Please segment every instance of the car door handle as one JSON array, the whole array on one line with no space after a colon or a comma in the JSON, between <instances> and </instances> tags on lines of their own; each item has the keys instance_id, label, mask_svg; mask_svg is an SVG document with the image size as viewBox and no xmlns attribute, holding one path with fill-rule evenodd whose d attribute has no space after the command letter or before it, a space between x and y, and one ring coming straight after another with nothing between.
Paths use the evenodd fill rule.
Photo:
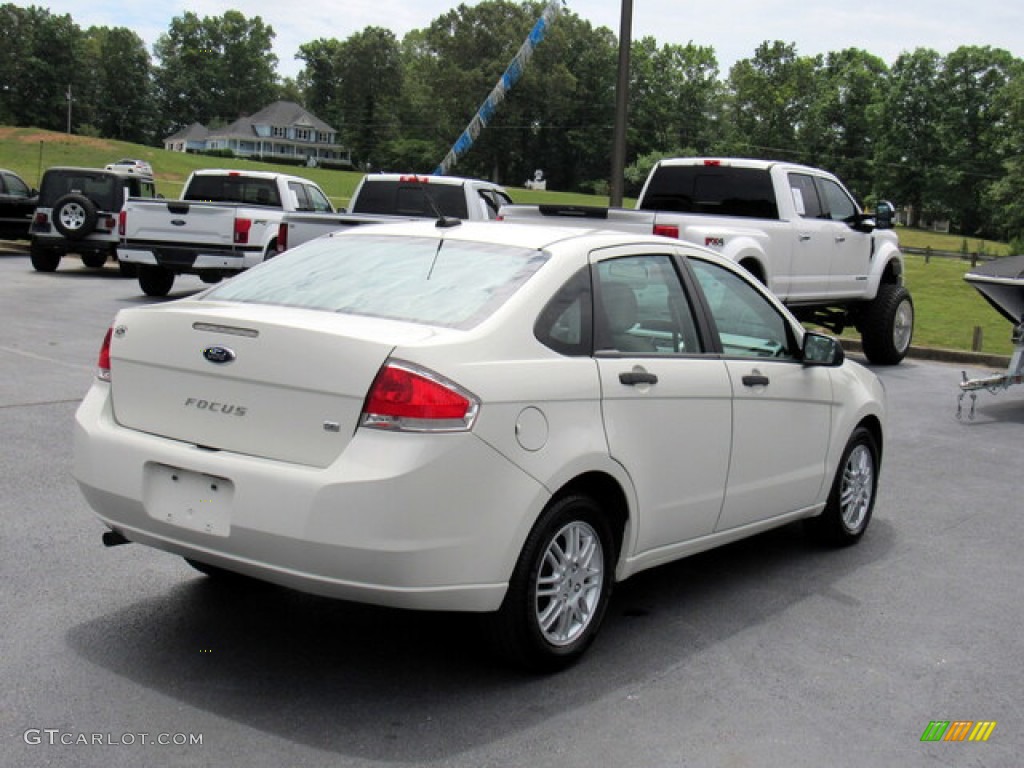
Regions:
<instances>
[{"instance_id":1,"label":"car door handle","mask_svg":"<svg viewBox=\"0 0 1024 768\"><path fill-rule=\"evenodd\" d=\"M801 233L797 236L800 242L805 242L810 240L811 239L811 235L806 233Z\"/></svg>"},{"instance_id":2,"label":"car door handle","mask_svg":"<svg viewBox=\"0 0 1024 768\"><path fill-rule=\"evenodd\" d=\"M628 372L623 372L619 374L619 379L622 384L630 386L635 386L641 384L655 384L659 381L657 375L644 371L632 371Z\"/></svg>"},{"instance_id":3,"label":"car door handle","mask_svg":"<svg viewBox=\"0 0 1024 768\"><path fill-rule=\"evenodd\" d=\"M845 236L836 236L835 238L835 242L838 243L844 243L846 239Z\"/></svg>"},{"instance_id":4,"label":"car door handle","mask_svg":"<svg viewBox=\"0 0 1024 768\"><path fill-rule=\"evenodd\" d=\"M742 383L746 386L750 387L759 386L766 386L770 383L770 379L768 377L761 374L751 374L742 376Z\"/></svg>"}]
</instances>

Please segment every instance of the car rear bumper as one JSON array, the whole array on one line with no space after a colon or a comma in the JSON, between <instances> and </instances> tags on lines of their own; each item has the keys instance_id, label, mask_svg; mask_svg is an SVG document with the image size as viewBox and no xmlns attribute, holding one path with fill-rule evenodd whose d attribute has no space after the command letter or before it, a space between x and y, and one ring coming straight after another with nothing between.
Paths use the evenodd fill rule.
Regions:
<instances>
[{"instance_id":1,"label":"car rear bumper","mask_svg":"<svg viewBox=\"0 0 1024 768\"><path fill-rule=\"evenodd\" d=\"M241 271L262 258L262 250L258 248L243 250L230 250L179 248L162 246L158 248L141 247L117 248L118 257L121 262L162 267L180 273L193 273L210 270L214 270L226 272Z\"/></svg>"},{"instance_id":2,"label":"car rear bumper","mask_svg":"<svg viewBox=\"0 0 1024 768\"><path fill-rule=\"evenodd\" d=\"M114 418L107 384L96 382L76 413L74 475L89 503L104 522L130 540L306 592L376 604L427 610L490 611L500 607L513 566L530 527L549 497L542 486L472 434L424 435L359 430L337 462L324 470L226 452L212 451L119 427ZM189 489L195 481L217 489L213 491Z\"/></svg>"}]
</instances>

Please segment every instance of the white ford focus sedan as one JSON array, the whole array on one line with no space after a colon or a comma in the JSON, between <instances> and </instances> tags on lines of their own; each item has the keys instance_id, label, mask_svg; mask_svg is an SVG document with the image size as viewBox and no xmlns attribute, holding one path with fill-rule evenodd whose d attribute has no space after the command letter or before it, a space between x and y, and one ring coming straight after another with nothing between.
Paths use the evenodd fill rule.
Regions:
<instances>
[{"instance_id":1,"label":"white ford focus sedan","mask_svg":"<svg viewBox=\"0 0 1024 768\"><path fill-rule=\"evenodd\" d=\"M98 374L76 415L74 474L88 502L107 526L106 544L137 542L182 556L210 577L242 574L313 593L390 606L489 613L486 623L501 651L527 667L552 670L576 660L595 638L614 583L648 568L801 519L815 537L836 546L858 541L872 517L883 445L884 395L876 376L845 357L836 340L807 331L746 271L706 250L676 240L570 228L444 221L365 227L318 239L191 298L119 312L101 348Z\"/></svg>"}]
</instances>

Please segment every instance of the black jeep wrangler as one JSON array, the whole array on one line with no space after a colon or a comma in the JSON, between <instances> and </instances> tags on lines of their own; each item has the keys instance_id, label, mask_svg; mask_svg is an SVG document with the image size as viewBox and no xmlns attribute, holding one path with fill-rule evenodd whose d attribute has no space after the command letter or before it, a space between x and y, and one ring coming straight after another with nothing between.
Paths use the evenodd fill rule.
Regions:
<instances>
[{"instance_id":1,"label":"black jeep wrangler","mask_svg":"<svg viewBox=\"0 0 1024 768\"><path fill-rule=\"evenodd\" d=\"M39 198L30 230L31 242L30 254L33 266L38 272L56 271L62 257L69 253L77 253L87 267L102 268L110 256L116 258L116 247L119 241L118 217L126 197L156 197L154 178L120 170L68 167L53 167L44 172L40 185Z\"/></svg>"}]
</instances>

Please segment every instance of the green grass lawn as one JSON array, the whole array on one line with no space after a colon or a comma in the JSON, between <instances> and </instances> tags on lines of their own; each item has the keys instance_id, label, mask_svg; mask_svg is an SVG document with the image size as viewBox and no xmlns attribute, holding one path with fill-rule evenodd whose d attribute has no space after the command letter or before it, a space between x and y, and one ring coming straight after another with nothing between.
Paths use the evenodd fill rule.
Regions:
<instances>
[{"instance_id":1,"label":"green grass lawn","mask_svg":"<svg viewBox=\"0 0 1024 768\"><path fill-rule=\"evenodd\" d=\"M923 256L905 255L906 283L914 300L916 316L913 344L917 346L964 350L970 350L975 326L982 327L983 351L992 354L1011 355L1013 347L1010 339L1012 326L988 304L970 284L963 280L963 275L970 270L970 261L946 258L932 258L927 263Z\"/></svg>"},{"instance_id":2,"label":"green grass lawn","mask_svg":"<svg viewBox=\"0 0 1024 768\"><path fill-rule=\"evenodd\" d=\"M185 179L194 169L216 167L282 171L307 177L317 182L338 207L346 205L363 174L356 172L278 166L267 163L171 152L161 149L122 142L33 129L0 126L0 166L16 171L31 185L37 186L44 169L56 165L101 166L123 157L145 159L153 165L159 193L169 198L177 198ZM914 345L963 350L970 350L975 325L983 328L983 351L995 354L1011 354L1010 324L993 310L962 277L970 269L970 262L958 259L932 257L927 264L924 256L906 255L906 282L914 298L917 317L914 338ZM897 229L903 246L962 252L965 241L964 237L902 228ZM608 205L608 197L510 188L510 193L517 202ZM1005 244L973 239L966 240L966 251L1005 256L1007 250Z\"/></svg>"}]
</instances>

